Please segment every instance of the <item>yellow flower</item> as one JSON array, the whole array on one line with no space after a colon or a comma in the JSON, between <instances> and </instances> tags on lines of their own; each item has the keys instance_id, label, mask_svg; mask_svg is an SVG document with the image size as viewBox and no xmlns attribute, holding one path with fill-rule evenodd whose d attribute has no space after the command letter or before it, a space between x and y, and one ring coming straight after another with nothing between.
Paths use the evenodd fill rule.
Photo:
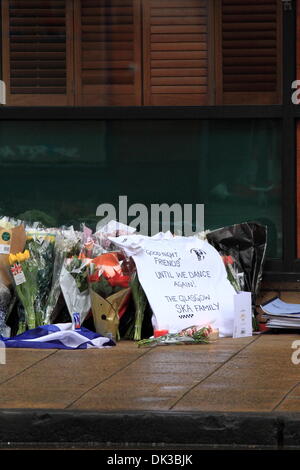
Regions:
<instances>
[{"instance_id":1,"label":"yellow flower","mask_svg":"<svg viewBox=\"0 0 300 470\"><path fill-rule=\"evenodd\" d=\"M17 260L17 259L16 255L12 254L10 254L9 257L9 261L10 265L13 265Z\"/></svg>"},{"instance_id":2,"label":"yellow flower","mask_svg":"<svg viewBox=\"0 0 300 470\"><path fill-rule=\"evenodd\" d=\"M16 254L16 255L18 262L21 262L25 260L26 258L24 253L19 252L19 253Z\"/></svg>"},{"instance_id":3,"label":"yellow flower","mask_svg":"<svg viewBox=\"0 0 300 470\"><path fill-rule=\"evenodd\" d=\"M15 254L10 254L9 257L9 261L10 265L12 265L17 262L20 263L30 258L30 254L29 250L25 250L24 252L19 252Z\"/></svg>"}]
</instances>

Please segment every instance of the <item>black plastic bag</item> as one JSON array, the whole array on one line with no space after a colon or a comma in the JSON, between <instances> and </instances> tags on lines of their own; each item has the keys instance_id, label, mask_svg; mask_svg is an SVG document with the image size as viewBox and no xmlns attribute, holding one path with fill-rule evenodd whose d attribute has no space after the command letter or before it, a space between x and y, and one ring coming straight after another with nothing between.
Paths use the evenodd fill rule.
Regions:
<instances>
[{"instance_id":1,"label":"black plastic bag","mask_svg":"<svg viewBox=\"0 0 300 470\"><path fill-rule=\"evenodd\" d=\"M209 243L215 247L220 254L225 255L231 255L234 259L239 271L244 273L244 280L245 286L244 290L252 293L252 301L254 306L260 285L265 257L267 242L267 227L255 222L247 222L226 227L212 231L207 234L207 239Z\"/></svg>"}]
</instances>

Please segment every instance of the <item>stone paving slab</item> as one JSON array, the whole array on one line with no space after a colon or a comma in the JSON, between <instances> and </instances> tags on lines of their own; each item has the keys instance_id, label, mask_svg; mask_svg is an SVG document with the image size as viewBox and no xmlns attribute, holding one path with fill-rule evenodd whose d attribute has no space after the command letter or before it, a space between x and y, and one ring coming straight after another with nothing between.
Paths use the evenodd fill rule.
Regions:
<instances>
[{"instance_id":1,"label":"stone paving slab","mask_svg":"<svg viewBox=\"0 0 300 470\"><path fill-rule=\"evenodd\" d=\"M61 409L65 408L82 395L101 382L107 380L147 352L127 343L113 348L97 350L96 349L71 351L67 350L48 350L47 354L41 355L39 350L17 349L7 349L6 364L0 366L0 408L38 408ZM15 374L15 355L19 356L23 352L22 362L23 372L19 368ZM8 378L1 384L2 370ZM40 359L33 362L34 353Z\"/></svg>"},{"instance_id":2,"label":"stone paving slab","mask_svg":"<svg viewBox=\"0 0 300 470\"><path fill-rule=\"evenodd\" d=\"M209 345L161 346L153 348L138 348L135 343L128 341L119 342L116 347L108 349L72 351L60 350L48 352L42 356L40 351L7 349L6 365L1 366L0 373L5 372L6 379L2 384L0 379L0 408L28 408L112 410L120 409L169 410L185 394L196 385L204 380L229 361L233 356L258 339L257 337L234 340L225 338ZM17 371L15 355L20 358L20 352L23 353L21 364ZM33 362L35 352L39 358Z\"/></svg>"},{"instance_id":3,"label":"stone paving slab","mask_svg":"<svg viewBox=\"0 0 300 470\"><path fill-rule=\"evenodd\" d=\"M282 335L264 335L245 338L221 338L217 342L207 345L161 346L153 348L139 348L132 341L122 341L115 347L110 349L73 351L59 350L50 350L46 351L22 349L7 349L6 365L0 366L0 408L32 408L92 410L155 410L242 411L273 411L277 405L282 409L289 401L289 411L300 396L300 366L294 365L291 360L291 344L299 336L286 334Z\"/></svg>"},{"instance_id":4,"label":"stone paving slab","mask_svg":"<svg viewBox=\"0 0 300 470\"><path fill-rule=\"evenodd\" d=\"M6 349L6 364L4 365L0 364L0 384L3 384L12 378L22 373L33 365L38 363L51 355L57 351L41 350L28 350L18 349L10 350Z\"/></svg>"},{"instance_id":5,"label":"stone paving slab","mask_svg":"<svg viewBox=\"0 0 300 470\"><path fill-rule=\"evenodd\" d=\"M285 444L291 447L300 439L296 426L300 418L300 365L293 364L291 357L293 352L292 343L300 338L298 334L262 334L247 338L222 338L209 345L162 346L151 348L139 348L132 341L122 341L111 349L75 351L54 350L42 351L23 349L7 349L6 365L0 365L0 447L8 440L4 427L11 430L11 440L17 442L43 439L44 427L49 434L44 442L61 442L64 430L64 439L73 442L77 426L84 423L84 431L80 435L81 442L120 442L123 421L135 420L135 426L128 428L122 439L132 442L139 442L142 435L146 446L152 442L177 443L187 443L188 438L191 445L247 445L281 447ZM194 441L188 424L191 420L198 430ZM26 422L31 431L22 434L22 426ZM67 430L68 423L72 423L72 430ZM285 440L285 429L288 434Z\"/></svg>"}]
</instances>

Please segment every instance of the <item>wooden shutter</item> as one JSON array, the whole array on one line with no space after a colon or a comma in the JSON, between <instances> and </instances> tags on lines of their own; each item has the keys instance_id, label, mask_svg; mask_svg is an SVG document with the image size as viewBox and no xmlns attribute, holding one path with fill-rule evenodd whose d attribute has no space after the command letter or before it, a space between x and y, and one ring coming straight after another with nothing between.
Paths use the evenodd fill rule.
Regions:
<instances>
[{"instance_id":1,"label":"wooden shutter","mask_svg":"<svg viewBox=\"0 0 300 470\"><path fill-rule=\"evenodd\" d=\"M296 208L297 216L296 214L297 220L296 219L297 234L297 258L300 258L300 121L298 118L296 128Z\"/></svg>"},{"instance_id":2,"label":"wooden shutter","mask_svg":"<svg viewBox=\"0 0 300 470\"><path fill-rule=\"evenodd\" d=\"M75 38L76 76L77 104L91 106L95 105L106 106L116 105L123 106L137 105L141 104L141 31L140 0L75 0L75 28L76 34Z\"/></svg>"},{"instance_id":3,"label":"wooden shutter","mask_svg":"<svg viewBox=\"0 0 300 470\"><path fill-rule=\"evenodd\" d=\"M208 88L209 78L208 43L208 7L208 0L150 0L143 0L143 28L144 58L143 62L144 80L144 105L204 105L209 104L209 92Z\"/></svg>"},{"instance_id":4,"label":"wooden shutter","mask_svg":"<svg viewBox=\"0 0 300 470\"><path fill-rule=\"evenodd\" d=\"M296 128L296 213L297 221L296 219L297 235L297 258L300 258L300 121L298 118ZM297 0L296 7L296 79L300 81L300 2Z\"/></svg>"},{"instance_id":5,"label":"wooden shutter","mask_svg":"<svg viewBox=\"0 0 300 470\"><path fill-rule=\"evenodd\" d=\"M216 79L217 104L275 104L280 102L281 36L281 18L282 4L281 0L217 0L216 43L217 50Z\"/></svg>"},{"instance_id":6,"label":"wooden shutter","mask_svg":"<svg viewBox=\"0 0 300 470\"><path fill-rule=\"evenodd\" d=\"M3 79L6 84L8 105L29 105L33 106L54 105L64 105L73 104L72 82L73 78L72 54L72 32L73 28L72 19L72 3L67 0L2 0L3 62Z\"/></svg>"}]
</instances>

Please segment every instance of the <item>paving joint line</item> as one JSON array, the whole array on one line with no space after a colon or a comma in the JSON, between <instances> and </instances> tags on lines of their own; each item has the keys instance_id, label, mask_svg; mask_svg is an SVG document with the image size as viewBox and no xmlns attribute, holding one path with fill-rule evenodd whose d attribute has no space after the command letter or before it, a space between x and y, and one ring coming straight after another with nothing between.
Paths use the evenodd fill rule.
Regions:
<instances>
[{"instance_id":1,"label":"paving joint line","mask_svg":"<svg viewBox=\"0 0 300 470\"><path fill-rule=\"evenodd\" d=\"M26 371L35 366L41 362L47 359L53 355L57 354L58 350L53 351L53 352L31 364L20 371L7 379L1 382L0 383L0 387L4 384L5 384L11 380L12 380L22 374Z\"/></svg>"},{"instance_id":2,"label":"paving joint line","mask_svg":"<svg viewBox=\"0 0 300 470\"><path fill-rule=\"evenodd\" d=\"M114 376L115 375L124 370L125 370L131 365L147 354L150 353L151 349L150 347L149 349L128 363L123 367L121 367L104 379L94 385L80 395L74 400L65 407L64 409L68 409L69 408L75 403L88 393L100 385L104 383Z\"/></svg>"},{"instance_id":3,"label":"paving joint line","mask_svg":"<svg viewBox=\"0 0 300 470\"><path fill-rule=\"evenodd\" d=\"M296 387L300 385L300 381L296 382L286 393L272 409L272 412L277 410L277 409L284 401Z\"/></svg>"},{"instance_id":4,"label":"paving joint line","mask_svg":"<svg viewBox=\"0 0 300 470\"><path fill-rule=\"evenodd\" d=\"M190 387L188 390L183 393L181 397L176 400L170 407L169 410L171 410L189 393L199 385L200 385L206 380L212 376L213 374L219 370L236 356L241 352L245 350L247 347L251 345L258 340L261 336L258 335L258 336L253 339L253 340L233 354L226 360L218 366L210 373L204 378Z\"/></svg>"}]
</instances>

